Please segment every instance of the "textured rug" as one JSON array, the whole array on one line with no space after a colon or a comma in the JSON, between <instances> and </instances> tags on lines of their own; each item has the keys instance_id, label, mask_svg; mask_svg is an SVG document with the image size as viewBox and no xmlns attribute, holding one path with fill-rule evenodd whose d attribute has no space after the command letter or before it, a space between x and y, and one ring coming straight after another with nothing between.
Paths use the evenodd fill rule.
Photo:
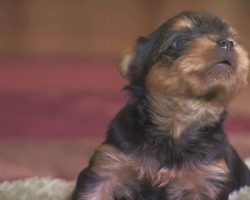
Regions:
<instances>
[{"instance_id":1,"label":"textured rug","mask_svg":"<svg viewBox=\"0 0 250 200\"><path fill-rule=\"evenodd\" d=\"M24 179L10 182L6 181L0 184L0 199L3 200L68 200L72 191L74 187L75 183L74 181L68 182L64 180L60 179L55 179L43 177L39 178L40 177L34 177L32 178ZM237 191L234 192L230 195L229 200L250 200L250 187L244 187ZM250 159L245 160L250 168Z\"/></svg>"}]
</instances>

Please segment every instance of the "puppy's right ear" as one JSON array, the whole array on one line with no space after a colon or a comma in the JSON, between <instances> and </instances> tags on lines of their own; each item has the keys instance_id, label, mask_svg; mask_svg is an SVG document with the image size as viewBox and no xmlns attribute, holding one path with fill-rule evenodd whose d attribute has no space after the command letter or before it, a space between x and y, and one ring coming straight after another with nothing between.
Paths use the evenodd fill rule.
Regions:
<instances>
[{"instance_id":1,"label":"puppy's right ear","mask_svg":"<svg viewBox=\"0 0 250 200\"><path fill-rule=\"evenodd\" d=\"M138 75L140 75L139 74L143 67L142 64L142 59L146 59L140 56L141 52L146 49L143 49L142 47L144 42L145 43L146 42L146 38L140 37L136 42L136 43L132 50L128 51L123 57L120 62L118 66L118 70L119 70L123 78L124 78L130 81Z\"/></svg>"},{"instance_id":2,"label":"puppy's right ear","mask_svg":"<svg viewBox=\"0 0 250 200\"><path fill-rule=\"evenodd\" d=\"M162 33L165 29L165 25L164 24L148 36L146 37L140 37L138 38L134 47L132 51L128 52L122 59L118 68L122 76L131 82L135 81L142 80L145 75L145 73L152 63L153 61L153 57L155 45L157 45L157 41L159 40Z\"/></svg>"},{"instance_id":3,"label":"puppy's right ear","mask_svg":"<svg viewBox=\"0 0 250 200\"><path fill-rule=\"evenodd\" d=\"M135 45L133 49L127 53L125 55L118 66L118 68L122 76L123 77L130 81L130 82L134 80L138 80L147 66L150 62L150 55L152 51L156 39L155 32L147 37L142 37L138 38Z\"/></svg>"},{"instance_id":4,"label":"puppy's right ear","mask_svg":"<svg viewBox=\"0 0 250 200\"><path fill-rule=\"evenodd\" d=\"M135 49L127 51L120 61L117 67L122 77L128 80L130 80L131 79L130 74L130 68L135 58Z\"/></svg>"}]
</instances>

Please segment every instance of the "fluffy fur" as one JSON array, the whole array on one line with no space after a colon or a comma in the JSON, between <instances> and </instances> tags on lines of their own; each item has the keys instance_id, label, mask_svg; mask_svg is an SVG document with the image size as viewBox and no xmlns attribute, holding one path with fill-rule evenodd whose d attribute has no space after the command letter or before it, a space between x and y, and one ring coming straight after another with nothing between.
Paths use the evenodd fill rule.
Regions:
<instances>
[{"instance_id":1,"label":"fluffy fur","mask_svg":"<svg viewBox=\"0 0 250 200\"><path fill-rule=\"evenodd\" d=\"M132 95L126 106L121 110L110 124L106 139L93 155L87 168L83 170L79 176L75 190L72 196L72 200L224 200L228 199L229 193L245 185L250 185L250 172L229 143L223 129L223 123L226 117L228 104L246 84L248 71L248 55L238 42L235 36L235 32L226 22L211 14L203 12L184 12L170 19L149 36L139 38L133 51L126 55L119 67L120 73L130 82L126 89Z\"/></svg>"}]
</instances>

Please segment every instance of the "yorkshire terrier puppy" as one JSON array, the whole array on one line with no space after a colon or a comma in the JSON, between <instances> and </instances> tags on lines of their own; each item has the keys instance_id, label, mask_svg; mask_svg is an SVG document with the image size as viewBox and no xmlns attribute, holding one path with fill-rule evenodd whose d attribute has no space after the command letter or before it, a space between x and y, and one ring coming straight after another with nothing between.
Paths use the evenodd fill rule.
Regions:
<instances>
[{"instance_id":1,"label":"yorkshire terrier puppy","mask_svg":"<svg viewBox=\"0 0 250 200\"><path fill-rule=\"evenodd\" d=\"M125 88L131 93L131 97L125 107L121 110L110 124L106 139L93 155L87 168L82 171L78 178L75 190L72 196L72 200L224 200L228 199L229 193L246 185L250 185L250 172L228 141L223 129L223 123L226 117L228 104L239 91L247 83L248 65L248 55L238 42L235 31L224 21L214 15L203 12L184 12L170 19L149 36L138 38L133 51L126 56L119 67L122 76L129 80L129 85Z\"/></svg>"}]
</instances>

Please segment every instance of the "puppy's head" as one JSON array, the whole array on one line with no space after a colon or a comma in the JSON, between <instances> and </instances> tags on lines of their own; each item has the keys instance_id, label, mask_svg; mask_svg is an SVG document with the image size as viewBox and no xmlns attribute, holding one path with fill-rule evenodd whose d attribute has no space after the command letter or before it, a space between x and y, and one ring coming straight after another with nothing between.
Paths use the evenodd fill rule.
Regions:
<instances>
[{"instance_id":1,"label":"puppy's head","mask_svg":"<svg viewBox=\"0 0 250 200\"><path fill-rule=\"evenodd\" d=\"M247 54L237 41L236 34L232 28L225 22L219 18L211 14L203 12L184 12L172 18L171 18L154 32L146 37L142 37L138 39L133 51L126 55L119 67L122 76L128 79L130 83L142 86L150 94L158 94L170 96L204 100L209 101L215 100L224 104L229 102L238 92L240 88L246 84L248 71L248 59Z\"/></svg>"}]
</instances>

